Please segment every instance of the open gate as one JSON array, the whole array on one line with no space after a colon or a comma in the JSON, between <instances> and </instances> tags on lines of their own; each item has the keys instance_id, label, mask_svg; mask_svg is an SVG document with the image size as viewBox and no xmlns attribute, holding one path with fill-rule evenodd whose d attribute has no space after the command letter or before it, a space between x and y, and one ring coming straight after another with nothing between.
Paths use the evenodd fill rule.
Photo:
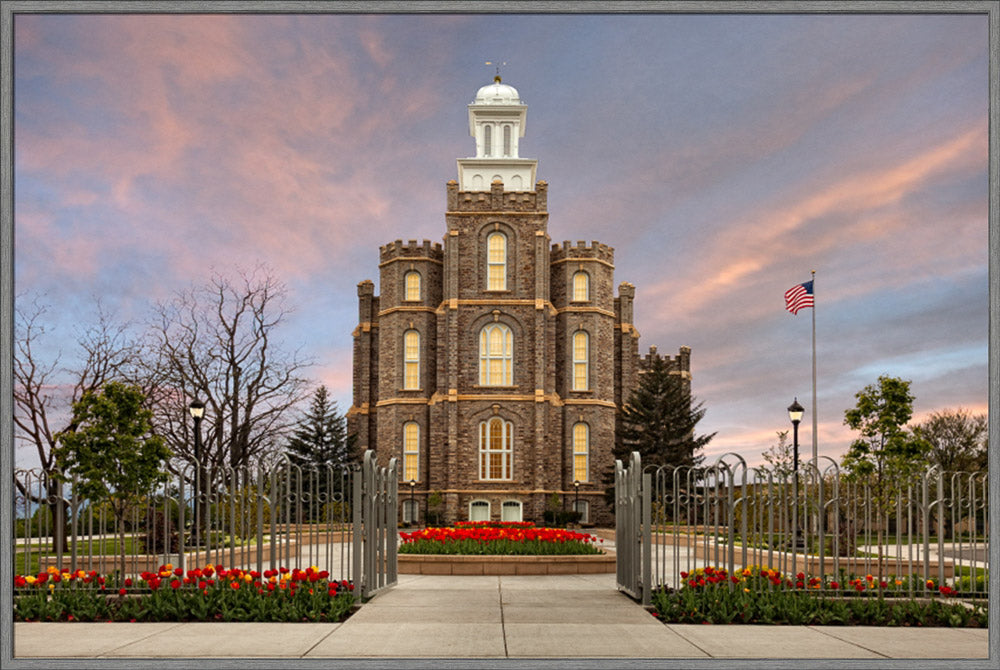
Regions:
<instances>
[{"instance_id":1,"label":"open gate","mask_svg":"<svg viewBox=\"0 0 1000 670\"><path fill-rule=\"evenodd\" d=\"M377 467L374 450L366 450L360 475L355 478L353 488L353 527L354 559L353 574L362 599L368 599L380 590L396 584L398 576L397 565L398 536L397 531L398 501L398 483L397 462L395 458L391 458L387 467Z\"/></svg>"},{"instance_id":2,"label":"open gate","mask_svg":"<svg viewBox=\"0 0 1000 670\"><path fill-rule=\"evenodd\" d=\"M639 452L632 452L627 466L623 465L621 460L615 460L616 579L618 588L646 606L651 602L651 563L649 554L651 542L651 474L642 472L641 459Z\"/></svg>"}]
</instances>

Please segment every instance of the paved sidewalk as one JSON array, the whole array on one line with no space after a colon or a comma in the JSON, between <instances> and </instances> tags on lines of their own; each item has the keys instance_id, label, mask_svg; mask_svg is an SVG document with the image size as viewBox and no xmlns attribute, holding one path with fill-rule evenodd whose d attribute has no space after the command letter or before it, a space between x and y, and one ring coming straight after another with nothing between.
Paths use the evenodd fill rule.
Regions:
<instances>
[{"instance_id":1,"label":"paved sidewalk","mask_svg":"<svg viewBox=\"0 0 1000 670\"><path fill-rule=\"evenodd\" d=\"M14 635L15 658L482 658L666 658L670 659L727 658L908 658L931 659L988 658L988 634L986 629L899 628L790 626L725 626L663 625L614 587L614 575L440 577L402 574L397 586L376 596L343 624L165 623L16 623Z\"/></svg>"}]
</instances>

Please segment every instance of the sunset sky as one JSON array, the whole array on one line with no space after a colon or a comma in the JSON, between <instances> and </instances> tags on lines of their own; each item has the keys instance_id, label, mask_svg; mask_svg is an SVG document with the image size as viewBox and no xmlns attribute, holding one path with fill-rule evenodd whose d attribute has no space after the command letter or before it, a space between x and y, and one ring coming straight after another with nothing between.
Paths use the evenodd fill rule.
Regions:
<instances>
[{"instance_id":1,"label":"sunset sky","mask_svg":"<svg viewBox=\"0 0 1000 670\"><path fill-rule=\"evenodd\" d=\"M799 438L806 453L812 440L811 311L785 312L783 292L816 272L819 452L839 460L853 437L842 421L858 390L885 374L911 380L917 422L933 411L960 407L985 414L988 394L988 22L987 15L313 15L20 15L15 18L15 287L18 296L41 296L50 306L51 347L71 362L77 330L92 321L97 296L120 319L143 320L155 302L211 276L264 262L287 286L294 313L278 333L284 344L316 360L309 375L329 386L342 412L351 405L351 333L357 324L357 282L378 277L378 246L397 239L443 239L446 181L456 178L456 158L475 155L465 107L495 73L485 60L506 60L501 74L529 106L520 156L539 159L538 178L548 182L551 242L599 240L615 248L616 280L635 283L640 352L692 347L693 392L707 411L699 432L717 432L705 455L738 452L753 465L789 424L786 408L795 396L807 408ZM17 464L30 464L31 450L18 447Z\"/></svg>"}]
</instances>

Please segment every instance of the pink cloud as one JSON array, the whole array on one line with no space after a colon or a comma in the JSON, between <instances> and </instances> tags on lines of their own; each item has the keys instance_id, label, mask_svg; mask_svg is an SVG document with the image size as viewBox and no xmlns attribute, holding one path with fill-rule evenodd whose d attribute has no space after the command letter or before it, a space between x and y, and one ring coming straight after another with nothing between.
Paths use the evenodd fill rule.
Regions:
<instances>
[{"instance_id":1,"label":"pink cloud","mask_svg":"<svg viewBox=\"0 0 1000 670\"><path fill-rule=\"evenodd\" d=\"M844 245L845 238L875 244L880 240L902 235L913 222L906 213L891 210L905 197L922 189L934 178L954 172L966 173L984 169L987 155L986 133L975 126L896 164L877 167L859 174L847 173L818 188L809 183L782 203L760 208L717 233L701 258L692 260L690 266L708 269L692 273L679 273L678 277L645 287L642 292L654 301L669 297L673 309L682 313L705 314L704 306L724 300L727 292L748 281L761 271L796 258L818 257ZM831 216L846 217L847 224L804 243L798 231L812 222ZM741 306L751 312L770 308L759 303ZM905 260L912 265L912 257Z\"/></svg>"}]
</instances>

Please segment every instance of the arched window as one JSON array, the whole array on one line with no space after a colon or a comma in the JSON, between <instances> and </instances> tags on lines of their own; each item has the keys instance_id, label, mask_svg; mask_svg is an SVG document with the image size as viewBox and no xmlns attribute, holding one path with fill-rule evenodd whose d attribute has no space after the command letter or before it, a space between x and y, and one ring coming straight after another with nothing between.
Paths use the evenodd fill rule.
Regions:
<instances>
[{"instance_id":1,"label":"arched window","mask_svg":"<svg viewBox=\"0 0 1000 670\"><path fill-rule=\"evenodd\" d=\"M407 330L404 334L404 389L420 389L420 336L418 331L414 330Z\"/></svg>"},{"instance_id":2,"label":"arched window","mask_svg":"<svg viewBox=\"0 0 1000 670\"><path fill-rule=\"evenodd\" d=\"M589 503L583 500L579 500L574 503L575 511L580 513L579 523L589 523Z\"/></svg>"},{"instance_id":3,"label":"arched window","mask_svg":"<svg viewBox=\"0 0 1000 670\"><path fill-rule=\"evenodd\" d=\"M484 128L484 156L492 156L492 126L486 125Z\"/></svg>"},{"instance_id":4,"label":"arched window","mask_svg":"<svg viewBox=\"0 0 1000 670\"><path fill-rule=\"evenodd\" d=\"M419 425L415 422L410 421L403 425L403 478L405 482L412 480L419 481L420 477L419 472Z\"/></svg>"},{"instance_id":5,"label":"arched window","mask_svg":"<svg viewBox=\"0 0 1000 670\"><path fill-rule=\"evenodd\" d=\"M572 389L576 391L584 391L589 389L589 336L587 332L581 330L575 332L572 339L573 351L573 374Z\"/></svg>"},{"instance_id":6,"label":"arched window","mask_svg":"<svg viewBox=\"0 0 1000 670\"><path fill-rule=\"evenodd\" d=\"M490 521L490 502L483 500L473 500L469 506L469 520L474 521Z\"/></svg>"},{"instance_id":7,"label":"arched window","mask_svg":"<svg viewBox=\"0 0 1000 670\"><path fill-rule=\"evenodd\" d=\"M589 301L589 275L584 271L577 271L573 276L573 301Z\"/></svg>"},{"instance_id":8,"label":"arched window","mask_svg":"<svg viewBox=\"0 0 1000 670\"><path fill-rule=\"evenodd\" d=\"M513 336L509 327L501 323L492 323L482 329L480 336L480 368L479 383L483 386L509 386L513 384L512 368Z\"/></svg>"},{"instance_id":9,"label":"arched window","mask_svg":"<svg viewBox=\"0 0 1000 670\"><path fill-rule=\"evenodd\" d=\"M501 516L501 521L510 522L518 522L522 521L522 502L515 500L507 500L502 503Z\"/></svg>"},{"instance_id":10,"label":"arched window","mask_svg":"<svg viewBox=\"0 0 1000 670\"><path fill-rule=\"evenodd\" d=\"M589 482L589 427L586 423L578 422L573 427L573 474L574 480L581 482Z\"/></svg>"},{"instance_id":11,"label":"arched window","mask_svg":"<svg viewBox=\"0 0 1000 670\"><path fill-rule=\"evenodd\" d=\"M405 285L405 300L410 301L420 301L421 277L418 271L409 271L404 275Z\"/></svg>"},{"instance_id":12,"label":"arched window","mask_svg":"<svg viewBox=\"0 0 1000 670\"><path fill-rule=\"evenodd\" d=\"M487 290L506 290L506 275L507 263L506 236L500 232L493 232L487 238Z\"/></svg>"},{"instance_id":13,"label":"arched window","mask_svg":"<svg viewBox=\"0 0 1000 670\"><path fill-rule=\"evenodd\" d=\"M506 124L503 128L503 154L506 158L511 155L511 126Z\"/></svg>"},{"instance_id":14,"label":"arched window","mask_svg":"<svg viewBox=\"0 0 1000 670\"><path fill-rule=\"evenodd\" d=\"M513 427L511 422L495 417L480 424L480 480L508 480L512 478L512 439Z\"/></svg>"}]
</instances>

